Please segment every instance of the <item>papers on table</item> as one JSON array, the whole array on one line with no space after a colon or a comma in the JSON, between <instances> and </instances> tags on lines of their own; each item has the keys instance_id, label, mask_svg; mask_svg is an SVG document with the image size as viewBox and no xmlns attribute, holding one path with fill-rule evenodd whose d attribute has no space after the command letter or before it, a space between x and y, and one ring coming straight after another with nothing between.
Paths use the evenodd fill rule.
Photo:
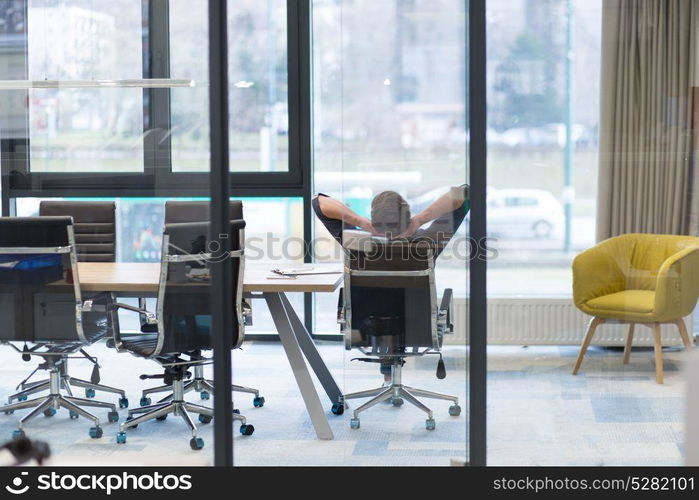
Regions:
<instances>
[{"instance_id":1,"label":"papers on table","mask_svg":"<svg viewBox=\"0 0 699 500\"><path fill-rule=\"evenodd\" d=\"M341 274L341 271L317 271L312 267L295 268L283 269L272 269L271 272L277 275L286 276L294 276L313 275L336 274Z\"/></svg>"},{"instance_id":2,"label":"papers on table","mask_svg":"<svg viewBox=\"0 0 699 500\"><path fill-rule=\"evenodd\" d=\"M270 276L266 279L295 279L300 276L312 275L341 274L343 271L328 271L316 270L312 267L306 266L305 267L295 268L279 268L271 269L272 276Z\"/></svg>"}]
</instances>

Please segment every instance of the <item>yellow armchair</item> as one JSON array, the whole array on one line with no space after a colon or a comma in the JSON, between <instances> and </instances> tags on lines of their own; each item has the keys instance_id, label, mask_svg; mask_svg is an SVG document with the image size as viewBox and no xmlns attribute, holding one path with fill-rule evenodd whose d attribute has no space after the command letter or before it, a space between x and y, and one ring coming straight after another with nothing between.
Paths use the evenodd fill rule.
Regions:
<instances>
[{"instance_id":1,"label":"yellow armchair","mask_svg":"<svg viewBox=\"0 0 699 500\"><path fill-rule=\"evenodd\" d=\"M606 240L576 256L573 262L573 297L575 305L583 312L592 316L572 373L577 374L596 329L601 324L608 321L629 323L624 352L623 362L628 363L633 340L634 325L638 323L653 328L657 383L663 383L662 350L660 331L660 323L676 323L685 347L691 349L692 343L683 319L693 311L699 294L699 238L690 236L642 234L627 234Z\"/></svg>"}]
</instances>

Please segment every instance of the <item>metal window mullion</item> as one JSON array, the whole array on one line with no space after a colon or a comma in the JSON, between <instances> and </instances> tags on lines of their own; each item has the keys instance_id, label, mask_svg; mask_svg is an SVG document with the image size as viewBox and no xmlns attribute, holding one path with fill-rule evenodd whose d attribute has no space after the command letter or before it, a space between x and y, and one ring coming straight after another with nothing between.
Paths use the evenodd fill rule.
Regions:
<instances>
[{"instance_id":1,"label":"metal window mullion","mask_svg":"<svg viewBox=\"0 0 699 500\"><path fill-rule=\"evenodd\" d=\"M0 109L13 109L9 104L15 92L23 92L24 100L27 104L23 109L22 119L24 130L24 138L19 138L14 134L11 138L9 128L16 120L0 120L0 192L2 216L14 215L15 203L12 199L10 172L16 172L26 175L30 172L29 99L29 90L21 91L17 90L3 94L0 98ZM15 72L3 73L2 77L6 79L29 79L28 27L28 0L24 0L23 5L24 22L26 31L22 40L21 54L23 55L24 66L6 65L4 69L16 68ZM17 149L24 142L24 155L19 157Z\"/></svg>"},{"instance_id":2,"label":"metal window mullion","mask_svg":"<svg viewBox=\"0 0 699 500\"><path fill-rule=\"evenodd\" d=\"M153 189L157 189L164 183L171 172L171 142L170 138L171 124L171 90L167 88L148 88L143 90L144 96L148 101L147 124L144 120L144 173L153 184ZM169 21L169 0L148 0L148 38L147 71L143 78L170 78L170 44Z\"/></svg>"},{"instance_id":3,"label":"metal window mullion","mask_svg":"<svg viewBox=\"0 0 699 500\"><path fill-rule=\"evenodd\" d=\"M466 0L466 10L468 17L468 62L469 82L466 98L468 99L470 139L468 146L471 194L470 237L479 244L471 245L473 250L470 261L469 277L470 281L469 334L469 464L475 466L485 466L487 446L486 432L487 374L487 298L486 277L487 267L485 245L480 244L486 237L486 178L487 154L486 127L487 122L486 95L486 0Z\"/></svg>"},{"instance_id":4,"label":"metal window mullion","mask_svg":"<svg viewBox=\"0 0 699 500\"><path fill-rule=\"evenodd\" d=\"M287 0L287 44L289 135L289 172L299 172L303 197L303 235L305 247L304 262L309 263L313 261L312 236L313 238L311 205L313 165L312 100L312 60L311 51L312 37L311 0ZM313 333L313 295L307 292L304 296L304 325L309 333Z\"/></svg>"},{"instance_id":5,"label":"metal window mullion","mask_svg":"<svg viewBox=\"0 0 699 500\"><path fill-rule=\"evenodd\" d=\"M230 191L229 153L228 86L227 1L208 0L209 36L209 96L211 147L210 181L211 197L211 241L218 245L220 252L230 251L229 197ZM231 358L233 322L232 299L232 259L221 259L210 264L212 280L211 285L212 342L214 350L214 463L218 466L233 466L232 402L231 389L232 363Z\"/></svg>"}]
</instances>

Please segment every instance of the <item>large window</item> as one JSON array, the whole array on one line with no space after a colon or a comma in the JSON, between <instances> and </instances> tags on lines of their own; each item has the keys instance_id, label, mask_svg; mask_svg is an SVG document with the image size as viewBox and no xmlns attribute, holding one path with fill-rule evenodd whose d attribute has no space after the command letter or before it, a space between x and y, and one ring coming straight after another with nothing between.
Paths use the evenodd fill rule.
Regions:
<instances>
[{"instance_id":1,"label":"large window","mask_svg":"<svg viewBox=\"0 0 699 500\"><path fill-rule=\"evenodd\" d=\"M468 137L466 80L468 47L466 2L462 0L314 0L313 5L313 37L314 189L345 204L361 217L372 218L372 204L382 192L393 191L401 196L413 216L418 214L455 186L468 183ZM453 290L459 319L453 335L444 338L443 355L450 372L449 382L441 385L440 392L455 394L463 401L468 401L466 375L468 356L465 317L468 263L466 223L460 223L452 241L436 260L436 293L441 297L447 287ZM462 460L468 456L465 420L454 419L437 425L450 426L449 444L430 442L430 457L408 446L382 453L373 464L398 465L424 463L445 464L447 455ZM345 351L343 387L348 392L369 388L378 375L375 365L352 362L358 351ZM417 427L392 411L391 405L378 404L372 410L374 417L391 423L390 438L407 442L415 439L411 434ZM316 331L337 332L337 297L317 294ZM315 258L333 261L344 257L339 245L322 224L316 220ZM406 360L405 379L427 381L433 378L433 363L426 356ZM377 443L359 435L359 442L343 449L345 465L360 463L356 450L372 450ZM412 330L406 327L398 333L409 337ZM372 318L364 318L364 325L370 324Z\"/></svg>"},{"instance_id":2,"label":"large window","mask_svg":"<svg viewBox=\"0 0 699 500\"><path fill-rule=\"evenodd\" d=\"M414 213L426 207L453 186L467 183L466 81L467 73L464 2L456 0L422 1L356 1L350 6L338 0L317 0L313 2L314 34L313 100L314 104L314 189L341 200L360 215L369 217L372 198L383 190L395 190L405 197ZM438 261L438 280L449 283L458 297L466 295L467 229L462 225L456 237ZM329 260L339 260L341 256L336 243L321 224L315 220L316 255ZM338 331L333 314L317 315L317 328L322 331ZM328 310L331 299L321 296L317 300L326 302L318 305L318 310Z\"/></svg>"},{"instance_id":3,"label":"large window","mask_svg":"<svg viewBox=\"0 0 699 500\"><path fill-rule=\"evenodd\" d=\"M4 90L2 108L13 109L9 120L1 124L4 182L10 198L31 196L38 191L44 196L63 196L69 185L73 194L114 196L121 189L136 195L205 195L208 189L210 155L209 136L208 2L204 0L118 0L111 2L92 0L0 0L0 15L7 17L2 47L5 64L0 65L0 80L29 80L34 82L30 89ZM289 108L299 107L299 37L289 33L287 17L298 14L299 5L287 0L231 1L228 9L229 99L229 143L232 186L255 195L254 190L301 196L304 183L311 182L301 174L309 162L302 162L299 143L301 112L289 119ZM102 87L91 86L97 80L131 81ZM166 83L139 84L140 79L159 79ZM57 86L36 84L45 80L58 81ZM290 57L296 58L292 73L288 71Z\"/></svg>"},{"instance_id":4,"label":"large window","mask_svg":"<svg viewBox=\"0 0 699 500\"><path fill-rule=\"evenodd\" d=\"M138 79L142 77L142 15L141 0L96 1L92 0L28 0L28 79L33 80L59 80L67 88L32 89L28 93L31 172L143 172L143 92L140 88L70 89L71 83L78 80Z\"/></svg>"},{"instance_id":5,"label":"large window","mask_svg":"<svg viewBox=\"0 0 699 500\"><path fill-rule=\"evenodd\" d=\"M489 263L488 286L490 296L571 295L570 263L576 253L594 244L597 178L599 110L599 74L601 50L601 0L571 1L572 9L568 11L566 1L490 0L487 5L488 13L488 230L499 255Z\"/></svg>"},{"instance_id":6,"label":"large window","mask_svg":"<svg viewBox=\"0 0 699 500\"><path fill-rule=\"evenodd\" d=\"M246 263L254 265L263 262L271 266L289 263L303 263L303 204L300 198L285 197L281 198L242 198L246 223ZM161 258L162 235L165 203L173 198L68 198L73 201L116 201L117 236L116 241L116 259L120 262L159 262ZM251 333L275 333L274 324L266 306L255 307L254 324L246 329ZM19 198L17 202L17 216L38 216L41 198ZM138 315L120 314L120 321L125 331L134 331L139 329ZM290 301L303 319L303 294L289 294ZM203 200L206 198L178 198L179 201ZM283 214L279 217L271 218L269 213Z\"/></svg>"},{"instance_id":7,"label":"large window","mask_svg":"<svg viewBox=\"0 0 699 500\"><path fill-rule=\"evenodd\" d=\"M228 12L230 127L230 168L236 172L276 172L288 170L288 137L286 0L245 0L230 3ZM209 163L208 102L207 18L206 1L170 0L170 30L171 74L195 80L198 84L194 93L189 89L173 89L171 96L172 120L172 169L176 172L207 171Z\"/></svg>"}]
</instances>

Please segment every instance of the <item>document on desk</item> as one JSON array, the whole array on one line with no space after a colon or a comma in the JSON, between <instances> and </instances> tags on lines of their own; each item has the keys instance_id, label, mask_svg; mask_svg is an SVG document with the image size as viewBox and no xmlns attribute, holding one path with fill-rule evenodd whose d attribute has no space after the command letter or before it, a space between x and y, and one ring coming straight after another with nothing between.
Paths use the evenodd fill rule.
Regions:
<instances>
[{"instance_id":1,"label":"document on desk","mask_svg":"<svg viewBox=\"0 0 699 500\"><path fill-rule=\"evenodd\" d=\"M297 279L297 275L271 275L273 276L269 276L265 279L272 280L293 280Z\"/></svg>"},{"instance_id":2,"label":"document on desk","mask_svg":"<svg viewBox=\"0 0 699 500\"><path fill-rule=\"evenodd\" d=\"M317 271L312 267L305 267L301 268L278 269L273 269L270 271L277 276L288 277L292 277L308 275L342 274L342 271Z\"/></svg>"}]
</instances>

